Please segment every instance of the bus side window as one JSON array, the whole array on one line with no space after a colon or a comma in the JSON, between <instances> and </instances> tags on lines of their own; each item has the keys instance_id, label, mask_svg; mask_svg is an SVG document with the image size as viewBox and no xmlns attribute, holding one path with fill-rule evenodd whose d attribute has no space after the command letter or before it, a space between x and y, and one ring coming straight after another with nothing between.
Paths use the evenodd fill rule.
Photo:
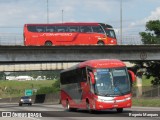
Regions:
<instances>
[{"instance_id":1,"label":"bus side window","mask_svg":"<svg viewBox=\"0 0 160 120\"><path fill-rule=\"evenodd\" d=\"M66 26L58 26L57 28L57 32L68 32L68 27Z\"/></svg>"},{"instance_id":2,"label":"bus side window","mask_svg":"<svg viewBox=\"0 0 160 120\"><path fill-rule=\"evenodd\" d=\"M37 32L45 32L45 30L44 26L37 26L36 28Z\"/></svg>"},{"instance_id":3,"label":"bus side window","mask_svg":"<svg viewBox=\"0 0 160 120\"><path fill-rule=\"evenodd\" d=\"M77 26L73 26L69 27L69 32L79 32L79 30Z\"/></svg>"},{"instance_id":4,"label":"bus side window","mask_svg":"<svg viewBox=\"0 0 160 120\"><path fill-rule=\"evenodd\" d=\"M90 26L81 26L80 29L81 32L86 32L84 33L88 32L92 32L92 30Z\"/></svg>"},{"instance_id":5,"label":"bus side window","mask_svg":"<svg viewBox=\"0 0 160 120\"><path fill-rule=\"evenodd\" d=\"M55 27L53 26L47 26L46 28L46 32L55 32Z\"/></svg>"},{"instance_id":6,"label":"bus side window","mask_svg":"<svg viewBox=\"0 0 160 120\"><path fill-rule=\"evenodd\" d=\"M28 30L28 31L33 32L37 32L36 27L37 26L27 26Z\"/></svg>"},{"instance_id":7,"label":"bus side window","mask_svg":"<svg viewBox=\"0 0 160 120\"><path fill-rule=\"evenodd\" d=\"M103 29L99 26L92 26L93 32L99 33L103 33L104 35L104 33Z\"/></svg>"}]
</instances>

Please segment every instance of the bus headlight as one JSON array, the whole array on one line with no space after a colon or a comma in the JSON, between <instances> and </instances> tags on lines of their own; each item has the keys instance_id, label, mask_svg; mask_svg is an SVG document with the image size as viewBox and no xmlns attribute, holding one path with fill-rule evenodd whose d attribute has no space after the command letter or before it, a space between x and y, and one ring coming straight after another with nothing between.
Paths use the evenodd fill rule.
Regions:
<instances>
[{"instance_id":1,"label":"bus headlight","mask_svg":"<svg viewBox=\"0 0 160 120\"><path fill-rule=\"evenodd\" d=\"M126 100L131 100L131 97L127 97L127 98L124 99Z\"/></svg>"},{"instance_id":2,"label":"bus headlight","mask_svg":"<svg viewBox=\"0 0 160 120\"><path fill-rule=\"evenodd\" d=\"M110 103L114 103L114 100L109 100L98 98L94 99L99 102L103 102Z\"/></svg>"},{"instance_id":3,"label":"bus headlight","mask_svg":"<svg viewBox=\"0 0 160 120\"><path fill-rule=\"evenodd\" d=\"M112 43L115 41L112 39L111 42Z\"/></svg>"}]
</instances>

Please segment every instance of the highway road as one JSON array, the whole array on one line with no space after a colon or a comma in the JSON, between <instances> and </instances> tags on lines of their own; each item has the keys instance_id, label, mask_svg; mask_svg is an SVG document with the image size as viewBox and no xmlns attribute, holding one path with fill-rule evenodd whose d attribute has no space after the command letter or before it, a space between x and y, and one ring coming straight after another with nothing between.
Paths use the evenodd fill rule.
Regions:
<instances>
[{"instance_id":1,"label":"highway road","mask_svg":"<svg viewBox=\"0 0 160 120\"><path fill-rule=\"evenodd\" d=\"M116 113L116 111L114 110L109 110L98 112L97 112L93 114L88 113L86 110L79 110L75 112L69 112L64 109L61 105L41 104L34 104L31 106L24 105L20 107L16 103L10 104L6 104L8 103L2 104L1 102L0 107L0 116L4 116L2 117L0 117L0 120L84 120L88 119L97 120L138 120L159 120L160 118L160 108L148 107L133 107L128 109L124 109L124 112L122 113ZM135 117L136 116L143 116L144 117ZM8 116L10 115L13 117L5 117ZM151 116L157 116L155 117L150 117ZM149 117L145 117L144 116L147 116L148 115Z\"/></svg>"}]
</instances>

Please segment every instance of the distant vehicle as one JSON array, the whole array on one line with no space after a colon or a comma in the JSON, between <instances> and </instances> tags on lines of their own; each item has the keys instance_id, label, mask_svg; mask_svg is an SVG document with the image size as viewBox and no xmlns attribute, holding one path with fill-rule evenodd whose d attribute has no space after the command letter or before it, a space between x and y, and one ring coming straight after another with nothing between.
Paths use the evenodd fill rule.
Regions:
<instances>
[{"instance_id":1,"label":"distant vehicle","mask_svg":"<svg viewBox=\"0 0 160 120\"><path fill-rule=\"evenodd\" d=\"M61 102L62 106L69 110L75 110L79 108L82 109L86 109L90 112L92 112L97 110L116 109L118 113L119 112L123 112L123 108L127 108L131 107L132 103L131 100L132 96L131 92L132 84L135 80L135 74L131 71L127 70L126 66L123 62L119 60L114 60L102 59L100 60L91 60L80 63L77 65L62 71L61 71L60 75L61 91Z\"/></svg>"},{"instance_id":2,"label":"distant vehicle","mask_svg":"<svg viewBox=\"0 0 160 120\"><path fill-rule=\"evenodd\" d=\"M24 45L27 46L47 46L66 45L116 45L117 43L116 36L114 31L111 25L109 25L102 23L57 23L53 24L25 24L24 27Z\"/></svg>"},{"instance_id":3,"label":"distant vehicle","mask_svg":"<svg viewBox=\"0 0 160 120\"><path fill-rule=\"evenodd\" d=\"M22 106L23 104L27 104L31 106L32 105L32 101L31 97L27 96L24 96L20 98L19 102L19 106Z\"/></svg>"}]
</instances>

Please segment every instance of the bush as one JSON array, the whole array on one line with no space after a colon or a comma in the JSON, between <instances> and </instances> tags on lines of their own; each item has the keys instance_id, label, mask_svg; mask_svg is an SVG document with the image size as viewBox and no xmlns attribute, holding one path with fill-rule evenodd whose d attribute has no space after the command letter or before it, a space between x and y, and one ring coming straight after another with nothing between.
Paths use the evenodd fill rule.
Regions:
<instances>
[{"instance_id":1,"label":"bush","mask_svg":"<svg viewBox=\"0 0 160 120\"><path fill-rule=\"evenodd\" d=\"M56 80L52 85L51 87L41 87L38 91L37 89L37 94L42 94L55 93L59 92L60 88L60 81L58 80Z\"/></svg>"}]
</instances>

